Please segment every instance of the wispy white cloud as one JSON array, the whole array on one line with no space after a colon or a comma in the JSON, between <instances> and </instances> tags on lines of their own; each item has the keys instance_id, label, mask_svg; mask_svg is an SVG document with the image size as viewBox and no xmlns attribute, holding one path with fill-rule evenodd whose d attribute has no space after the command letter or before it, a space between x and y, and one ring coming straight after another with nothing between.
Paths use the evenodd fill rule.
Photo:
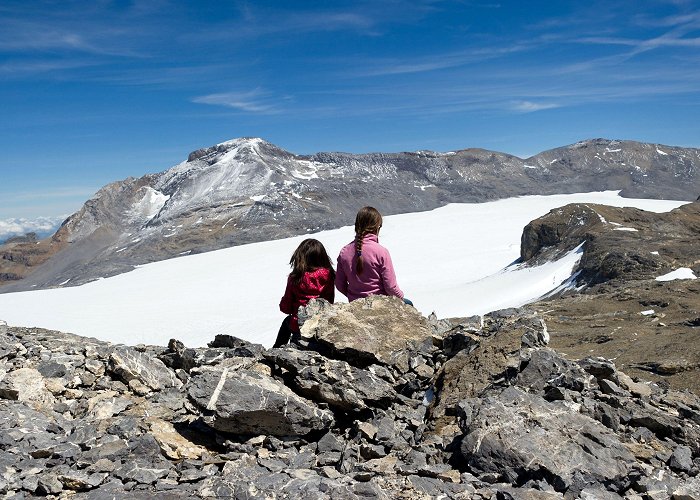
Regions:
<instances>
[{"instance_id":1,"label":"wispy white cloud","mask_svg":"<svg viewBox=\"0 0 700 500\"><path fill-rule=\"evenodd\" d=\"M60 72L89 67L95 65L95 62L84 60L75 59L73 60L20 60L10 61L0 64L0 77L22 77L39 74Z\"/></svg>"},{"instance_id":2,"label":"wispy white cloud","mask_svg":"<svg viewBox=\"0 0 700 500\"><path fill-rule=\"evenodd\" d=\"M240 92L235 91L231 92L211 94L194 98L192 101L196 103L222 106L253 114L276 114L282 111L277 102L274 102L271 93L260 89L255 89L250 91Z\"/></svg>"},{"instance_id":3,"label":"wispy white cloud","mask_svg":"<svg viewBox=\"0 0 700 500\"><path fill-rule=\"evenodd\" d=\"M482 63L488 60L506 56L525 51L540 46L542 42L533 40L501 46L483 47L474 47L459 52L435 53L425 56L402 60L381 59L363 61L360 68L353 70L348 74L356 77L371 76L383 76L416 73L423 73L459 67L475 63Z\"/></svg>"},{"instance_id":4,"label":"wispy white cloud","mask_svg":"<svg viewBox=\"0 0 700 500\"><path fill-rule=\"evenodd\" d=\"M525 113L535 112L538 111L556 108L560 107L560 105L553 103L537 103L529 101L520 101L512 103L512 109L518 112Z\"/></svg>"},{"instance_id":5,"label":"wispy white cloud","mask_svg":"<svg viewBox=\"0 0 700 500\"><path fill-rule=\"evenodd\" d=\"M139 33L130 29L118 29L107 26L93 25L89 23L81 26L73 26L72 23L64 25L56 25L54 21L46 20L16 21L10 22L0 22L0 51L11 53L49 53L56 54L67 53L127 57L144 57L140 52L129 46L131 39Z\"/></svg>"}]
</instances>

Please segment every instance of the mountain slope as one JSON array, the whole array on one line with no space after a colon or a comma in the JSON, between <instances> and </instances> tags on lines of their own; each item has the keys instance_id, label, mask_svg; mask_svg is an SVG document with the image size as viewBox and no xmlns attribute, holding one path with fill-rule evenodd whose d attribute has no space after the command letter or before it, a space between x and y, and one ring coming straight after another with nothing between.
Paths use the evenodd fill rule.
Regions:
<instances>
[{"instance_id":1,"label":"mountain slope","mask_svg":"<svg viewBox=\"0 0 700 500\"><path fill-rule=\"evenodd\" d=\"M16 255L24 248L14 248L11 278L6 270L9 260L0 258L0 274L14 280L0 289L4 292L77 284L130 270L133 266L176 256L333 228L352 223L357 208L370 203L387 215L432 209L453 202L476 202L530 194L546 194L620 190L623 196L691 200L700 192L700 150L598 139L544 152L527 159L479 149L469 149L446 153L431 152L362 154L322 153L307 156L291 154L261 139L246 138L229 141L191 153L186 161L163 172L106 185L59 229L52 239L47 258L36 266L18 266ZM4 247L0 255L9 255Z\"/></svg>"}]
</instances>

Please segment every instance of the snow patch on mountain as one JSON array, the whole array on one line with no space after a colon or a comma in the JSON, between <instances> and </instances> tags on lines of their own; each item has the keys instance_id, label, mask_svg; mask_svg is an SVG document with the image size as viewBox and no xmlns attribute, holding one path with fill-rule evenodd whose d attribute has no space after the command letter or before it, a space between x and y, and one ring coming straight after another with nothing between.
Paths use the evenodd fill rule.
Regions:
<instances>
[{"instance_id":1,"label":"snow patch on mountain","mask_svg":"<svg viewBox=\"0 0 700 500\"><path fill-rule=\"evenodd\" d=\"M149 220L156 216L163 207L170 197L148 186L144 186L139 190L143 191L143 197L135 202L131 208L129 215L129 219L132 221L143 219Z\"/></svg>"}]
</instances>

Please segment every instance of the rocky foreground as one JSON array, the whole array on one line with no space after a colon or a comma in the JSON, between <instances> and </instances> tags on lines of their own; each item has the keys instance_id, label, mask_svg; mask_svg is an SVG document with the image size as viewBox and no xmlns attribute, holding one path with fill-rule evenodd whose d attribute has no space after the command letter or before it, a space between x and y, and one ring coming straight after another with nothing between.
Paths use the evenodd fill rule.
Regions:
<instances>
[{"instance_id":1,"label":"rocky foreground","mask_svg":"<svg viewBox=\"0 0 700 500\"><path fill-rule=\"evenodd\" d=\"M700 499L700 397L628 377L605 358L589 357L573 362L546 346L550 337L542 317L525 310L504 310L482 317L441 320L425 318L395 298L373 297L340 306L316 300L302 313L302 337L289 347L269 350L222 334L206 348L192 350L173 340L167 348L119 346L58 332L0 325L0 491L7 499L43 495L53 498L99 499L116 498L395 498L536 499L575 498L598 499Z\"/></svg>"}]
</instances>

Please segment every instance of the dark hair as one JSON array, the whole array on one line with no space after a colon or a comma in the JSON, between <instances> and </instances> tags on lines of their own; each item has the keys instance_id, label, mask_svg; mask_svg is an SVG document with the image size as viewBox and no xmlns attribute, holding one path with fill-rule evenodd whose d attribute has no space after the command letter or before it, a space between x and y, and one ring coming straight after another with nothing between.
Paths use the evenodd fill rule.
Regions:
<instances>
[{"instance_id":1,"label":"dark hair","mask_svg":"<svg viewBox=\"0 0 700 500\"><path fill-rule=\"evenodd\" d=\"M292 267L292 271L290 275L293 281L298 284L305 273L320 268L325 268L330 269L331 279L335 279L335 273L330 259L322 243L315 239L306 239L302 241L294 252L289 262Z\"/></svg>"},{"instance_id":2,"label":"dark hair","mask_svg":"<svg viewBox=\"0 0 700 500\"><path fill-rule=\"evenodd\" d=\"M368 234L378 234L379 230L382 226L382 217L378 210L369 206L365 206L358 211L355 221L355 246L357 259L356 262L355 270L358 275L362 273L363 269L362 248L364 236Z\"/></svg>"}]
</instances>

